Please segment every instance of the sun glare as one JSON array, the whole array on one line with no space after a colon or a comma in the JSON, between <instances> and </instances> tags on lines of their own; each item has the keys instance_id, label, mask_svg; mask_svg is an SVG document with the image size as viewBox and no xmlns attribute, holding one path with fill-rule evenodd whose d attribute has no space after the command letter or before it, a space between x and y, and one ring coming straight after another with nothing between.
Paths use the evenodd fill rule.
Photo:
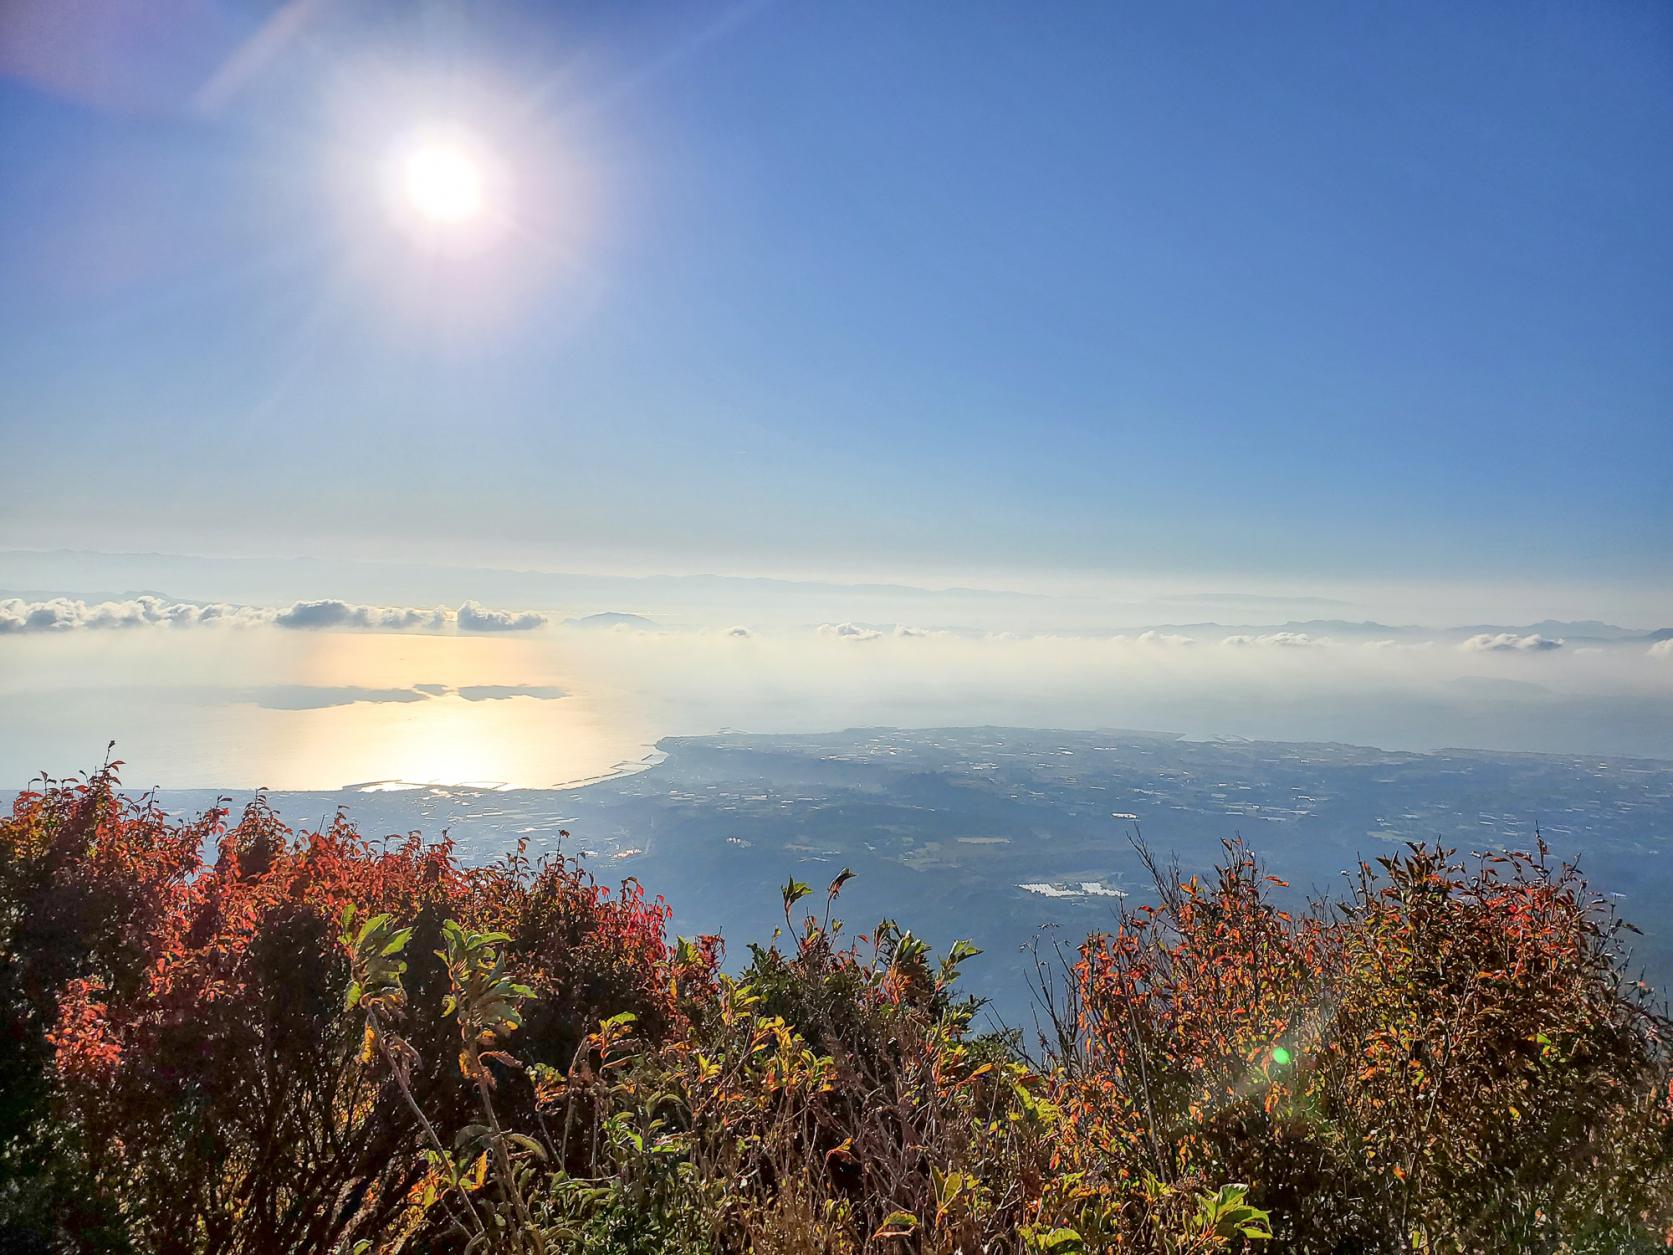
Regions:
<instances>
[{"instance_id":1,"label":"sun glare","mask_svg":"<svg viewBox=\"0 0 1673 1255\"><path fill-rule=\"evenodd\" d=\"M426 221L438 224L464 223L479 216L485 208L483 168L478 159L461 143L446 139L428 139L414 143L405 154L401 166L401 187L407 206Z\"/></svg>"},{"instance_id":2,"label":"sun glare","mask_svg":"<svg viewBox=\"0 0 1673 1255\"><path fill-rule=\"evenodd\" d=\"M335 203L344 251L359 284L384 312L423 324L426 333L466 339L495 333L547 291L560 262L571 265L572 276L586 273L577 262L582 232L592 223L591 179L569 134L486 86L416 80L394 82L375 92L345 90L335 102L337 139L326 150L321 182Z\"/></svg>"}]
</instances>

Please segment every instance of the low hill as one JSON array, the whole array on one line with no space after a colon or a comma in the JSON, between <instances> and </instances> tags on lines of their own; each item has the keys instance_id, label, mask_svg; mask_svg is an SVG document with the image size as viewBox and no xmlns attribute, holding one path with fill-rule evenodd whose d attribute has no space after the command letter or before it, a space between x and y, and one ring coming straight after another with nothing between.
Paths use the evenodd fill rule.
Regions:
<instances>
[{"instance_id":1,"label":"low hill","mask_svg":"<svg viewBox=\"0 0 1673 1255\"><path fill-rule=\"evenodd\" d=\"M622 626L644 629L656 629L661 626L650 618L632 613L613 612L602 612L565 620L565 626L584 628L606 628Z\"/></svg>"}]
</instances>

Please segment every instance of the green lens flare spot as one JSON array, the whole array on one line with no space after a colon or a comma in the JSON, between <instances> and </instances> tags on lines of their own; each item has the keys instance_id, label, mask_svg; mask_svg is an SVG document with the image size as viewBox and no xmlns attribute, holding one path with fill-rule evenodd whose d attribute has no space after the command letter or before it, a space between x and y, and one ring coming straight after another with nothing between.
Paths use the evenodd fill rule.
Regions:
<instances>
[{"instance_id":1,"label":"green lens flare spot","mask_svg":"<svg viewBox=\"0 0 1673 1255\"><path fill-rule=\"evenodd\" d=\"M1291 1052L1281 1046L1277 1046L1272 1049L1271 1056L1273 1063L1280 1066L1285 1066L1291 1063L1292 1059Z\"/></svg>"}]
</instances>

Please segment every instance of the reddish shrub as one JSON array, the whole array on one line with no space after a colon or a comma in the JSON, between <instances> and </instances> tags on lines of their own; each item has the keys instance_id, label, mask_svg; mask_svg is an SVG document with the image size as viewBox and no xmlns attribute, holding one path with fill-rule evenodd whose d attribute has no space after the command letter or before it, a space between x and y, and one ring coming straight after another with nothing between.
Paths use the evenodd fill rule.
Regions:
<instances>
[{"instance_id":1,"label":"reddish shrub","mask_svg":"<svg viewBox=\"0 0 1673 1255\"><path fill-rule=\"evenodd\" d=\"M666 906L646 900L635 884L612 896L567 861L531 867L518 855L488 869L461 869L449 842L367 842L342 815L318 832L293 833L259 797L230 828L224 809L184 823L120 794L114 765L81 784L56 784L22 795L0 828L0 895L7 932L7 1009L15 1050L8 1069L35 1081L30 1110L11 1114L14 1126L37 1127L66 1115L78 1133L74 1167L88 1186L120 1198L136 1239L155 1251L323 1250L352 1233L384 1231L402 1212L405 1193L424 1176L407 1119L363 1052L360 1022L344 1009L348 967L335 938L345 903L415 924L410 992L417 1009L407 1034L423 1060L412 1085L441 1124L463 1121L469 1110L445 1030L435 1012L447 983L435 951L444 919L511 932L508 958L537 993L531 1010L552 1053L574 1044L601 1016L626 1006L640 1014L651 1033L676 1022Z\"/></svg>"},{"instance_id":2,"label":"reddish shrub","mask_svg":"<svg viewBox=\"0 0 1673 1255\"><path fill-rule=\"evenodd\" d=\"M1071 1130L1062 1162L1160 1180L1247 1181L1289 1250L1394 1249L1412 1238L1470 1249L1628 1249L1630 1239L1672 1222L1673 1103L1669 1095L1668 1022L1651 1007L1648 991L1622 977L1614 937L1618 925L1572 867L1552 867L1544 855L1492 855L1464 864L1449 851L1419 846L1365 868L1350 898L1294 919L1271 900L1267 878L1244 847L1235 843L1212 885L1156 869L1160 903L1128 914L1114 933L1088 939L1075 970L1076 1018L1061 1034L1073 1049L1060 1083Z\"/></svg>"},{"instance_id":3,"label":"reddish shrub","mask_svg":"<svg viewBox=\"0 0 1673 1255\"><path fill-rule=\"evenodd\" d=\"M757 948L741 980L717 978L715 940L667 945L668 908L632 882L608 892L568 860L531 865L521 848L489 868L461 868L448 842L365 841L341 815L318 831L293 833L259 797L229 826L225 809L185 822L121 794L113 767L82 782L50 783L19 796L0 833L0 1244L40 1249L226 1253L336 1251L364 1236L382 1249L448 1249L447 1210L512 1220L459 1229L525 1251L576 1243L629 1251L861 1248L1222 1251L1272 1232L1282 1250L1663 1250L1673 1229L1673 1073L1666 1021L1621 970L1613 920L1574 870L1525 854L1464 860L1424 846L1364 868L1347 900L1289 914L1250 853L1234 842L1215 877L1200 882L1154 866L1158 899L1080 947L1044 1066L1028 1066L1008 1039L972 1035L973 1003L953 986L967 944L934 965L925 942L889 923L846 945L829 913L848 872L830 885L823 918L792 916L808 885L784 886L785 948ZM388 987L351 1008L352 969ZM345 945L347 905L362 929Z\"/></svg>"}]
</instances>

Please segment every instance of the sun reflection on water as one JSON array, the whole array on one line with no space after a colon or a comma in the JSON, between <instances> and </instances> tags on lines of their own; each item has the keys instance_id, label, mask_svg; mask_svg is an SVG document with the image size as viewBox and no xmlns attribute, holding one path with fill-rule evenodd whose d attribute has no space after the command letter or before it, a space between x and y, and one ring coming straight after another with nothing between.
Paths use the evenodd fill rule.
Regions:
<instances>
[{"instance_id":1,"label":"sun reflection on water","mask_svg":"<svg viewBox=\"0 0 1673 1255\"><path fill-rule=\"evenodd\" d=\"M193 636L191 648L174 632L12 642L29 653L51 647L55 667L43 667L38 688L8 683L7 702L30 732L28 753L61 771L90 764L114 738L132 783L184 787L316 789L391 779L451 785L550 787L605 775L650 753L657 732L622 698L566 666L553 640L303 633L281 637L267 632ZM75 665L54 676L69 650Z\"/></svg>"}]
</instances>

